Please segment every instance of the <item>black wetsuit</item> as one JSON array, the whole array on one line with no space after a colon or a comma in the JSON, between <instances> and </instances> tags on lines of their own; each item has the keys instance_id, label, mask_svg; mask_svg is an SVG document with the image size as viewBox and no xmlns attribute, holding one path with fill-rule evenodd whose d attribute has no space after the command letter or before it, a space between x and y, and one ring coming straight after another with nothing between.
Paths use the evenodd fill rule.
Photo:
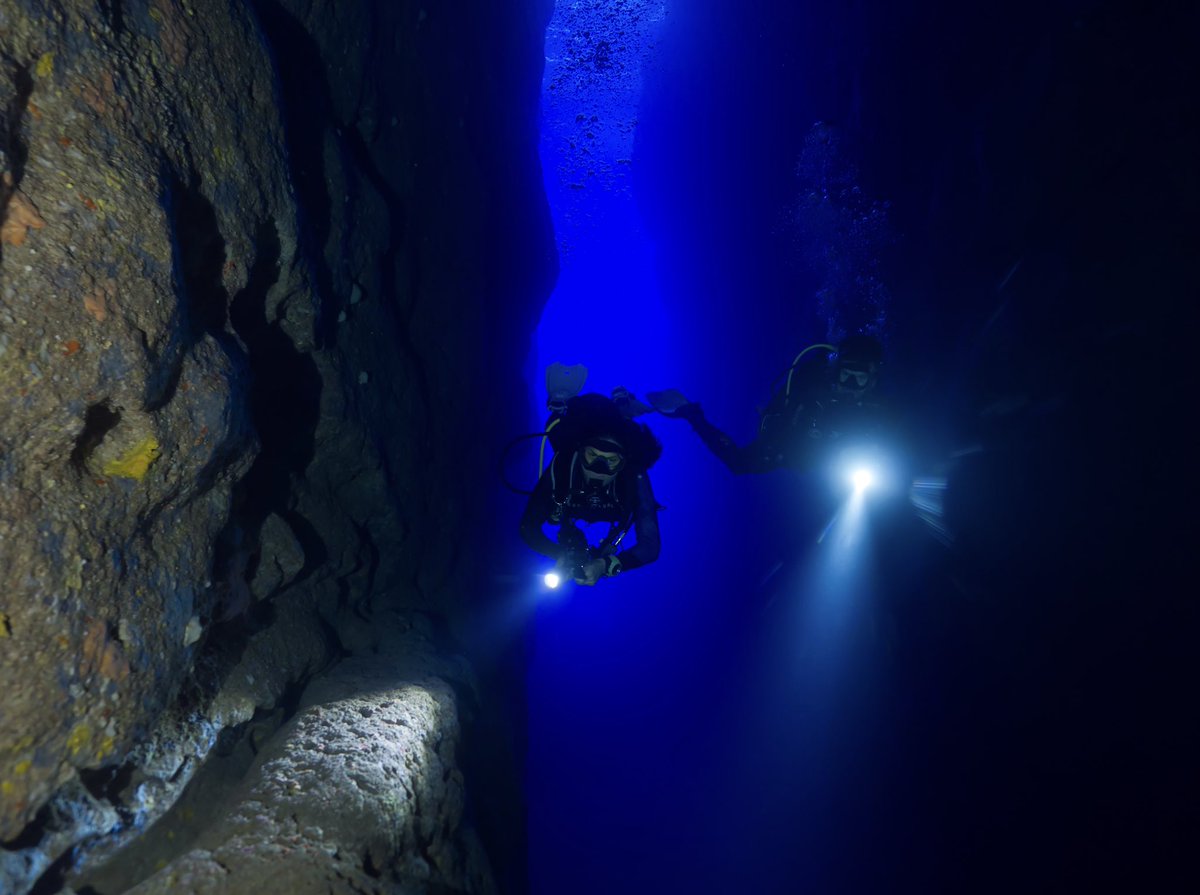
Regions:
<instances>
[{"instance_id":1,"label":"black wetsuit","mask_svg":"<svg viewBox=\"0 0 1200 895\"><path fill-rule=\"evenodd\" d=\"M776 392L764 413L757 435L748 445L740 446L705 418L699 404L687 404L675 414L686 419L704 443L734 474L761 473L783 468L807 469L829 455L830 450L852 438L870 438L884 428L882 408L876 403L857 399L851 394L837 392L831 384L827 367L822 360L797 367L789 389L785 386Z\"/></svg>"},{"instance_id":2,"label":"black wetsuit","mask_svg":"<svg viewBox=\"0 0 1200 895\"><path fill-rule=\"evenodd\" d=\"M615 553L622 569L626 571L655 561L659 555L660 543L657 515L658 505L652 493L648 473L625 468L606 484L599 484L585 480L577 451L555 454L550 466L538 481L524 511L520 527L521 535L530 548L543 555L557 560L563 553L563 548L543 532L545 523L560 525L576 522L608 522L613 526L601 545L601 554ZM625 534L631 527L635 531L636 544L616 553Z\"/></svg>"}]
</instances>

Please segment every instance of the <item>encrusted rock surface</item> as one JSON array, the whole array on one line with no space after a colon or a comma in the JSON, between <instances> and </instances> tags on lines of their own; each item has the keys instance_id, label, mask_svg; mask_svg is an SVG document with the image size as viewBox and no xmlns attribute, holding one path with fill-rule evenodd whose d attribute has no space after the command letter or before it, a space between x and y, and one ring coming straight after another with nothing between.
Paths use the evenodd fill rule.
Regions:
<instances>
[{"instance_id":1,"label":"encrusted rock surface","mask_svg":"<svg viewBox=\"0 0 1200 895\"><path fill-rule=\"evenodd\" d=\"M25 2L0 12L0 58L6 99L5 176L14 189L3 212L8 223L19 208L37 209L39 228L5 235L0 271L0 558L4 628L0 675L6 683L0 718L0 841L14 838L53 792L84 769L117 759L144 735L186 677L197 648L185 632L208 623L219 597L211 579L215 542L229 520L233 485L247 470L256 446L247 405L246 348L227 324L227 307L240 296L263 303L300 287L285 258L268 259L284 276L251 284L251 269L266 262L258 228L267 225L279 245L296 243L269 58L245 9L198 20L195 8L155 1L117 30L104 4Z\"/></svg>"},{"instance_id":2,"label":"encrusted rock surface","mask_svg":"<svg viewBox=\"0 0 1200 895\"><path fill-rule=\"evenodd\" d=\"M0 890L22 892L69 852L84 862L132 839L169 806L225 730L263 716L337 653L375 654L385 638L375 614L400 607L443 616L455 613L480 552L462 547L481 511L476 503L511 409L480 390L519 395L518 363L553 267L547 215L536 199L535 117L542 3L520 4L490 6L468 21L419 4L288 0L18 0L0 5L0 681ZM439 865L441 883L477 890L483 878ZM404 856L377 857L408 878ZM270 674L246 669L268 655ZM511 95L520 111L496 112ZM432 686L439 706L453 696Z\"/></svg>"},{"instance_id":3,"label":"encrusted rock surface","mask_svg":"<svg viewBox=\"0 0 1200 895\"><path fill-rule=\"evenodd\" d=\"M375 655L349 658L306 688L295 716L263 745L243 777L218 807L200 804L162 820L144 841L77 883L95 892L395 892L399 891L492 892L487 862L474 837L462 827L465 796L456 761L459 727L453 681L462 682L463 667L439 657L424 625L418 619L390 626L386 647ZM201 810L216 816L196 834L188 834L190 813ZM209 780L205 792L217 791Z\"/></svg>"},{"instance_id":4,"label":"encrusted rock surface","mask_svg":"<svg viewBox=\"0 0 1200 895\"><path fill-rule=\"evenodd\" d=\"M179 701L160 714L151 733L125 754L121 764L80 774L59 790L43 809L29 842L17 842L0 851L0 891L23 891L72 848L82 845L82 866L100 861L135 840L171 808L223 734L271 712L285 697L290 683L322 669L333 659L332 646L311 612L285 604L277 622L249 637L246 641L211 650L189 680Z\"/></svg>"}]
</instances>

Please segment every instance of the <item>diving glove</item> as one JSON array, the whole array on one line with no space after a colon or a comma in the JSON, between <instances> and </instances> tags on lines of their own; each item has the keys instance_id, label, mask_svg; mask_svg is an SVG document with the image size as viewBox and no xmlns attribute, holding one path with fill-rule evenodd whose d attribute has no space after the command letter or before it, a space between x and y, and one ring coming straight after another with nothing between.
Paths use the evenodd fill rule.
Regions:
<instances>
[{"instance_id":1,"label":"diving glove","mask_svg":"<svg viewBox=\"0 0 1200 895\"><path fill-rule=\"evenodd\" d=\"M665 415L677 415L681 408L691 403L681 392L675 389L656 391L647 393L647 398L654 409Z\"/></svg>"},{"instance_id":2,"label":"diving glove","mask_svg":"<svg viewBox=\"0 0 1200 895\"><path fill-rule=\"evenodd\" d=\"M653 408L641 402L623 386L619 386L611 392L611 398L628 420L638 416L653 412Z\"/></svg>"}]
</instances>

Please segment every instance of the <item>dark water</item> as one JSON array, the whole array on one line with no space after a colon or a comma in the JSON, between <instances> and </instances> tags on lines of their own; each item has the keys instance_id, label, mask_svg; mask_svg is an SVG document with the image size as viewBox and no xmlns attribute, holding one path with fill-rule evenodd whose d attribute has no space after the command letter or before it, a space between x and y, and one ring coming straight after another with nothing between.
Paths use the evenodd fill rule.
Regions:
<instances>
[{"instance_id":1,"label":"dark water","mask_svg":"<svg viewBox=\"0 0 1200 895\"><path fill-rule=\"evenodd\" d=\"M572 240L531 368L553 360L588 363L596 389L680 387L740 442L750 438L773 379L802 346L867 324L888 344L887 389L909 478L925 481L920 508L906 494L865 507L859 528L816 541L839 504L820 471L733 478L680 421L648 417L667 450L652 475L662 511L663 557L653 566L542 602L532 619L527 780L532 892L828 892L1072 890L1192 880L1200 837L1194 700L1196 611L1181 552L1191 475L1176 479L1193 396L1180 332L1196 288L1195 14L1181 4L1048 3L992 6L861 2L828 9L753 0L739 5L693 2L607 4L616 16L670 8L659 27L629 26L652 50L579 38L591 75L640 60L645 69L595 110L594 159L629 152L628 174L563 189L543 147L556 226ZM632 148L614 124L637 115Z\"/></svg>"}]
</instances>

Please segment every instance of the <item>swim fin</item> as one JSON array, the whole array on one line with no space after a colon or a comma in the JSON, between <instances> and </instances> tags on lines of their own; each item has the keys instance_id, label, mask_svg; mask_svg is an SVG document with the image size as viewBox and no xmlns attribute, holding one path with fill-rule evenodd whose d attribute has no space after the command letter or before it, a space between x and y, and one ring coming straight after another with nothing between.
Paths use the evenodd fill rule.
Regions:
<instances>
[{"instance_id":1,"label":"swim fin","mask_svg":"<svg viewBox=\"0 0 1200 895\"><path fill-rule=\"evenodd\" d=\"M587 378L588 372L586 366L579 364L568 366L555 361L546 369L547 408L554 412L560 412L565 409L566 401L580 393Z\"/></svg>"}]
</instances>

